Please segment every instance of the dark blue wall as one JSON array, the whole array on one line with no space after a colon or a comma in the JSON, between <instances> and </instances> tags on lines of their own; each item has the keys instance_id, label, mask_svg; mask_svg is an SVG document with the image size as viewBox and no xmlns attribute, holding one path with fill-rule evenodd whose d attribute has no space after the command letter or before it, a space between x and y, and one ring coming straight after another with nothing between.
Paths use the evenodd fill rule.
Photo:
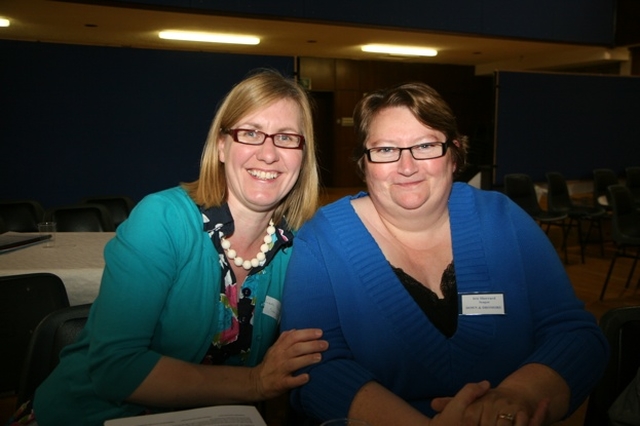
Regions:
<instances>
[{"instance_id":1,"label":"dark blue wall","mask_svg":"<svg viewBox=\"0 0 640 426\"><path fill-rule=\"evenodd\" d=\"M260 67L276 68L288 75L293 74L294 58L78 46L20 42L0 41L1 64L0 69L0 199L34 198L47 208L76 202L84 196L123 194L138 200L146 194L197 178L201 150L218 103L227 91L250 71Z\"/></svg>"},{"instance_id":2,"label":"dark blue wall","mask_svg":"<svg viewBox=\"0 0 640 426\"><path fill-rule=\"evenodd\" d=\"M549 171L562 172L567 179L592 179L594 168L610 168L623 177L625 167L640 165L640 128L638 121L640 114L640 77L509 72L498 72L496 78L497 83L496 150L496 183L500 185L505 174L512 173L528 173L536 181L546 181L545 173Z\"/></svg>"},{"instance_id":3,"label":"dark blue wall","mask_svg":"<svg viewBox=\"0 0 640 426\"><path fill-rule=\"evenodd\" d=\"M313 20L440 31L552 41L581 43L610 46L614 43L615 0L417 0L387 1L355 0L350 1L338 0L254 0L238 2L227 2L207 0L112 0L117 3L135 3L165 7L228 13L250 16L284 17Z\"/></svg>"}]
</instances>

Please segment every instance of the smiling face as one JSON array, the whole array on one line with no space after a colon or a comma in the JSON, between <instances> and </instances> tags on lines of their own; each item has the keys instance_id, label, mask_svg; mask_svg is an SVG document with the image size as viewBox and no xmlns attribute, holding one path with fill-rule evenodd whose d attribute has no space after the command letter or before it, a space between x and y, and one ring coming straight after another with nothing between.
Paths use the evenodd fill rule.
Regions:
<instances>
[{"instance_id":1,"label":"smiling face","mask_svg":"<svg viewBox=\"0 0 640 426\"><path fill-rule=\"evenodd\" d=\"M403 150L398 162L386 163L372 163L365 159L365 178L372 201L379 207L392 214L400 208L405 210L430 209L446 206L453 180L454 165L449 150L443 157L425 160L415 160L408 150ZM427 142L443 142L447 139L443 133L426 126L417 120L407 107L389 107L379 111L372 120L366 144L366 149L383 146L404 148Z\"/></svg>"},{"instance_id":2,"label":"smiling face","mask_svg":"<svg viewBox=\"0 0 640 426\"><path fill-rule=\"evenodd\" d=\"M221 133L218 146L220 161L225 164L225 173L228 189L228 203L232 208L263 212L272 211L289 192L298 179L303 157L303 149L288 149L275 147L271 138L267 138L262 145L255 146L234 142L230 135ZM301 117L298 105L290 99L281 99L263 108L257 110L241 118L232 128L254 129L270 134L282 132L301 134Z\"/></svg>"}]
</instances>

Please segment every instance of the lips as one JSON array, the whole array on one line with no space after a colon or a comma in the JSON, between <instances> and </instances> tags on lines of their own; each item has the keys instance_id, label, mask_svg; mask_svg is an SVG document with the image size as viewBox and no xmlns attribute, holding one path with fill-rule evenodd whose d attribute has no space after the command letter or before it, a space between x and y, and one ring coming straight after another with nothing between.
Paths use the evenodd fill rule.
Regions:
<instances>
[{"instance_id":1,"label":"lips","mask_svg":"<svg viewBox=\"0 0 640 426\"><path fill-rule=\"evenodd\" d=\"M418 185L423 182L421 181L409 181L405 182L396 182L395 184L396 186L405 187L409 187L417 185Z\"/></svg>"},{"instance_id":2,"label":"lips","mask_svg":"<svg viewBox=\"0 0 640 426\"><path fill-rule=\"evenodd\" d=\"M271 180L275 179L279 176L279 172L267 172L258 170L254 170L252 169L247 172L252 176L259 179L264 180Z\"/></svg>"}]
</instances>

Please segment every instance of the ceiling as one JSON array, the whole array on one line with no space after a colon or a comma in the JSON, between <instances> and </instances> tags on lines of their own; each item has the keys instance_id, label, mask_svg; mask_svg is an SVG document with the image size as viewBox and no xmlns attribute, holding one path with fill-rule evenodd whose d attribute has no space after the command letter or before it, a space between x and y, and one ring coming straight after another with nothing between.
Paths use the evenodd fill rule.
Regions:
<instances>
[{"instance_id":1,"label":"ceiling","mask_svg":"<svg viewBox=\"0 0 640 426\"><path fill-rule=\"evenodd\" d=\"M626 48L609 49L601 47L475 37L402 30L266 19L257 19L98 5L51 0L1 0L0 5L0 17L10 19L12 25L0 29L0 39L152 49L183 50L248 54L333 58L361 60L389 60L474 66L477 74L488 74L496 69L521 70L547 70L599 65L614 62L629 62L629 54ZM258 36L262 40L258 46L236 46L207 43L198 43L163 40L158 37L158 32L167 29L210 31ZM403 44L436 48L439 52L438 56L430 58L393 57L362 52L360 46L369 43Z\"/></svg>"}]
</instances>

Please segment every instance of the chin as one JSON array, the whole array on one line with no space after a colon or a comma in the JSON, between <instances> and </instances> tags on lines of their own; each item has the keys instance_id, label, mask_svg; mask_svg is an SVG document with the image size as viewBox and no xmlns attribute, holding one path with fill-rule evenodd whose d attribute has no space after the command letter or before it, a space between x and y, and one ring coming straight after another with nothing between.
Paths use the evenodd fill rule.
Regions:
<instances>
[{"instance_id":1,"label":"chin","mask_svg":"<svg viewBox=\"0 0 640 426\"><path fill-rule=\"evenodd\" d=\"M393 198L394 203L403 208L408 210L412 210L417 209L425 205L428 200L422 197L400 197L398 198Z\"/></svg>"},{"instance_id":2,"label":"chin","mask_svg":"<svg viewBox=\"0 0 640 426\"><path fill-rule=\"evenodd\" d=\"M275 195L270 195L260 194L260 195L248 197L248 199L253 205L260 206L266 209L270 209L274 208L278 205L279 201L284 198L281 194Z\"/></svg>"}]
</instances>

